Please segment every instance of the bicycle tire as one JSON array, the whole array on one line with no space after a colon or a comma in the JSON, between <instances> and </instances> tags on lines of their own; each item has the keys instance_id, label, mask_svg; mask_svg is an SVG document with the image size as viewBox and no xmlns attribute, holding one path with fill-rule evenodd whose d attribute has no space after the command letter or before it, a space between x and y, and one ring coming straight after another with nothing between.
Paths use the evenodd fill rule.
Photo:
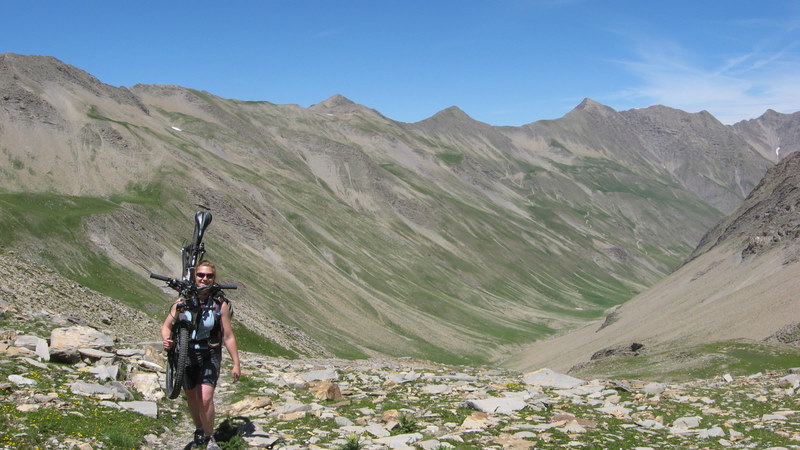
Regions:
<instances>
[{"instance_id":1,"label":"bicycle tire","mask_svg":"<svg viewBox=\"0 0 800 450\"><path fill-rule=\"evenodd\" d=\"M184 375L188 362L188 328L184 326L179 326L174 337L174 345L168 354L168 366L166 374L166 390L167 396L171 399L177 398L180 394L182 388Z\"/></svg>"}]
</instances>

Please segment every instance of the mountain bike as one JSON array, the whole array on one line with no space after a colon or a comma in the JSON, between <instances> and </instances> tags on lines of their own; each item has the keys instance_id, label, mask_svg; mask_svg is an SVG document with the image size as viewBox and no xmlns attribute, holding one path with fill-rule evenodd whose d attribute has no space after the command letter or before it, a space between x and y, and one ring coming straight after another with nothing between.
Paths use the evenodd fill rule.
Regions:
<instances>
[{"instance_id":1,"label":"mountain bike","mask_svg":"<svg viewBox=\"0 0 800 450\"><path fill-rule=\"evenodd\" d=\"M198 295L201 288L210 290L209 298L216 295L225 289L237 289L236 285L223 285L215 283L208 287L200 288L195 283L194 271L197 263L201 261L205 252L205 247L202 241L205 232L212 220L212 215L208 212L203 211L195 213L195 225L192 242L181 249L182 261L182 273L181 280L153 273L149 277L166 282L167 286L180 293L180 301L176 306L176 318L172 329L170 338L173 342L173 346L167 351L166 394L171 399L177 398L180 394L184 376L188 364L189 340L197 326L204 309L209 309L213 306L201 307Z\"/></svg>"}]
</instances>

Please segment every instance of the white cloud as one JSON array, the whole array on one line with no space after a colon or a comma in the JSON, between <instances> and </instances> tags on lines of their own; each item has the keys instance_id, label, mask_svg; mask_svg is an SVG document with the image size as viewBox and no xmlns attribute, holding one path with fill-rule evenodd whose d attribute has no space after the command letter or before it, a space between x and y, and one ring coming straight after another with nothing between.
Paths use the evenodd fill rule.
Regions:
<instances>
[{"instance_id":1,"label":"white cloud","mask_svg":"<svg viewBox=\"0 0 800 450\"><path fill-rule=\"evenodd\" d=\"M723 123L731 124L741 120L756 118L769 109L785 113L800 111L800 62L792 51L798 46L793 44L777 50L761 48L750 49L746 52L715 61L712 54L702 59L673 43L666 44L662 43L639 47L636 60L620 62L626 70L640 80L638 84L620 93L618 99L630 104L643 105L661 104L691 112L708 111Z\"/></svg>"}]
</instances>

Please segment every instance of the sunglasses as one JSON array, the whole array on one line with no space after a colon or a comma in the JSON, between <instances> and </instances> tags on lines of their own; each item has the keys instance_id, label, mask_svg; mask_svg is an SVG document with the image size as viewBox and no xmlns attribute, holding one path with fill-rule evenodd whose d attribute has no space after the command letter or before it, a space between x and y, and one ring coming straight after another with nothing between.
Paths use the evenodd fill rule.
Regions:
<instances>
[{"instance_id":1,"label":"sunglasses","mask_svg":"<svg viewBox=\"0 0 800 450\"><path fill-rule=\"evenodd\" d=\"M201 279L206 278L211 279L215 277L215 274L213 273L206 273L198 272L195 274L197 278Z\"/></svg>"}]
</instances>

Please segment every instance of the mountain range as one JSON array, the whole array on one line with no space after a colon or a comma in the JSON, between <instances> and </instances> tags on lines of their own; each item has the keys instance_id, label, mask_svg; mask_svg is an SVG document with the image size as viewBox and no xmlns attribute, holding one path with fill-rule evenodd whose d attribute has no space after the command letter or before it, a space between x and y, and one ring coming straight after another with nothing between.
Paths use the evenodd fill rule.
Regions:
<instances>
[{"instance_id":1,"label":"mountain range","mask_svg":"<svg viewBox=\"0 0 800 450\"><path fill-rule=\"evenodd\" d=\"M417 123L401 123L338 95L310 107L223 99L210 93L171 85L108 86L84 71L51 57L0 54L0 243L82 284L158 317L165 313L171 294L147 278L150 272L178 276L181 247L190 236L194 211L210 210L214 217L206 238L207 256L219 263L221 281L241 286L234 292L237 326L255 345L301 355L357 358L380 355L409 356L450 363L498 363L523 367L543 363L530 353L558 347L559 364L573 364L599 348L563 342L583 352L566 352L560 346L566 332L615 315L619 320L603 329L607 334L627 323L645 324L632 305L680 273L730 269L720 249L735 238L759 241L764 215L736 223L742 204L771 168L798 150L800 115L768 111L758 118L726 127L707 112L689 113L663 106L619 112L587 98L563 118L501 128L476 121L455 106ZM768 335L787 325L768 317L759 333L743 333L741 337ZM602 347L636 338L622 333ZM732 220L741 227L713 227ZM678 334L658 337L666 343ZM743 259L762 261L760 254Z\"/></svg>"}]
</instances>

